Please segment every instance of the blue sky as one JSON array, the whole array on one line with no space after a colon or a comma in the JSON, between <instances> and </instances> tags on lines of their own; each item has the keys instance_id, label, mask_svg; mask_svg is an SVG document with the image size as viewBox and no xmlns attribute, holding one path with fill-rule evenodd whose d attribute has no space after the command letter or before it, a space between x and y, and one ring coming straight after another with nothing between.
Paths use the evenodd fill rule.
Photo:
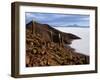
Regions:
<instances>
[{"instance_id":1,"label":"blue sky","mask_svg":"<svg viewBox=\"0 0 100 80\"><path fill-rule=\"evenodd\" d=\"M26 23L28 23L33 20L39 22L39 23L48 24L52 26L61 27L59 26L64 26L65 27L71 25L77 25L87 27L89 27L89 15L82 15L68 14L64 14L50 13L39 13L31 12L27 12L25 13Z\"/></svg>"}]
</instances>

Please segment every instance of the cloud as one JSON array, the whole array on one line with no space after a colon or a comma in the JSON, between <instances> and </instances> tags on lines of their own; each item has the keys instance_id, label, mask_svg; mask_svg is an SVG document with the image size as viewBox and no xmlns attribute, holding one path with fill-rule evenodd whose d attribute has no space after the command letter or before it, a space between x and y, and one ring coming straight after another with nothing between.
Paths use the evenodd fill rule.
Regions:
<instances>
[{"instance_id":1,"label":"cloud","mask_svg":"<svg viewBox=\"0 0 100 80\"><path fill-rule=\"evenodd\" d=\"M66 14L62 14L48 13L31 13L33 12L29 13L31 12L26 12L25 17L26 15L26 23L30 22L32 20L38 21L38 22L51 25L56 26L65 26L75 24L83 26L89 26L89 15L80 15Z\"/></svg>"}]
</instances>

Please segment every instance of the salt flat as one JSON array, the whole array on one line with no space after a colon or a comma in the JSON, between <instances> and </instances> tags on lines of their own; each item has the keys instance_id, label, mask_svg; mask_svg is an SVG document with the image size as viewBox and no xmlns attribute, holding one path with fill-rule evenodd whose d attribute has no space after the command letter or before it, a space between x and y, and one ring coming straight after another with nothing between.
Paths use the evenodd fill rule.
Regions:
<instances>
[{"instance_id":1,"label":"salt flat","mask_svg":"<svg viewBox=\"0 0 100 80\"><path fill-rule=\"evenodd\" d=\"M67 33L71 33L80 37L82 39L76 40L74 40L70 46L74 48L76 51L77 52L79 52L83 54L88 55L90 54L89 50L90 46L89 47L90 44L89 43L90 39L89 41L90 37L90 36L89 32L90 34L89 28L83 28L69 27L53 27L59 30Z\"/></svg>"}]
</instances>

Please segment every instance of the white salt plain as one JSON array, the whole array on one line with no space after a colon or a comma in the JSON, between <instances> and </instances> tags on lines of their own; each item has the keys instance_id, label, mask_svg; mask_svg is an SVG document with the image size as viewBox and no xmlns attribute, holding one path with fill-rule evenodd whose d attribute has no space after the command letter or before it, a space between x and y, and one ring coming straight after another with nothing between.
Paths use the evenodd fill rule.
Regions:
<instances>
[{"instance_id":1,"label":"white salt plain","mask_svg":"<svg viewBox=\"0 0 100 80\"><path fill-rule=\"evenodd\" d=\"M89 47L90 44L89 43L90 39L89 41L90 37L89 34L90 36L89 32L89 28L82 28L68 27L53 27L59 30L67 33L71 33L75 35L80 37L81 39L74 40L70 46L76 50L76 52L79 52L86 55L89 55L89 51L90 45Z\"/></svg>"}]
</instances>

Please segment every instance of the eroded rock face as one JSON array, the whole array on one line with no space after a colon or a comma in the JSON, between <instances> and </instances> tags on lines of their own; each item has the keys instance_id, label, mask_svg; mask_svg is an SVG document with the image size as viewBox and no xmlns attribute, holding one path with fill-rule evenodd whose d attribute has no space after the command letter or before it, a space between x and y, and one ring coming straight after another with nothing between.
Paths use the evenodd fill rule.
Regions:
<instances>
[{"instance_id":1,"label":"eroded rock face","mask_svg":"<svg viewBox=\"0 0 100 80\"><path fill-rule=\"evenodd\" d=\"M89 56L84 55L80 53L75 52L74 49L69 46L65 46L63 45L71 44L72 41L76 39L80 39L79 37L73 34L69 33L65 33L55 29L50 26L46 24L42 24L35 22L30 22L30 23L26 25L26 65L27 67L40 66L48 66L65 65L70 65L85 64L89 64Z\"/></svg>"}]
</instances>

